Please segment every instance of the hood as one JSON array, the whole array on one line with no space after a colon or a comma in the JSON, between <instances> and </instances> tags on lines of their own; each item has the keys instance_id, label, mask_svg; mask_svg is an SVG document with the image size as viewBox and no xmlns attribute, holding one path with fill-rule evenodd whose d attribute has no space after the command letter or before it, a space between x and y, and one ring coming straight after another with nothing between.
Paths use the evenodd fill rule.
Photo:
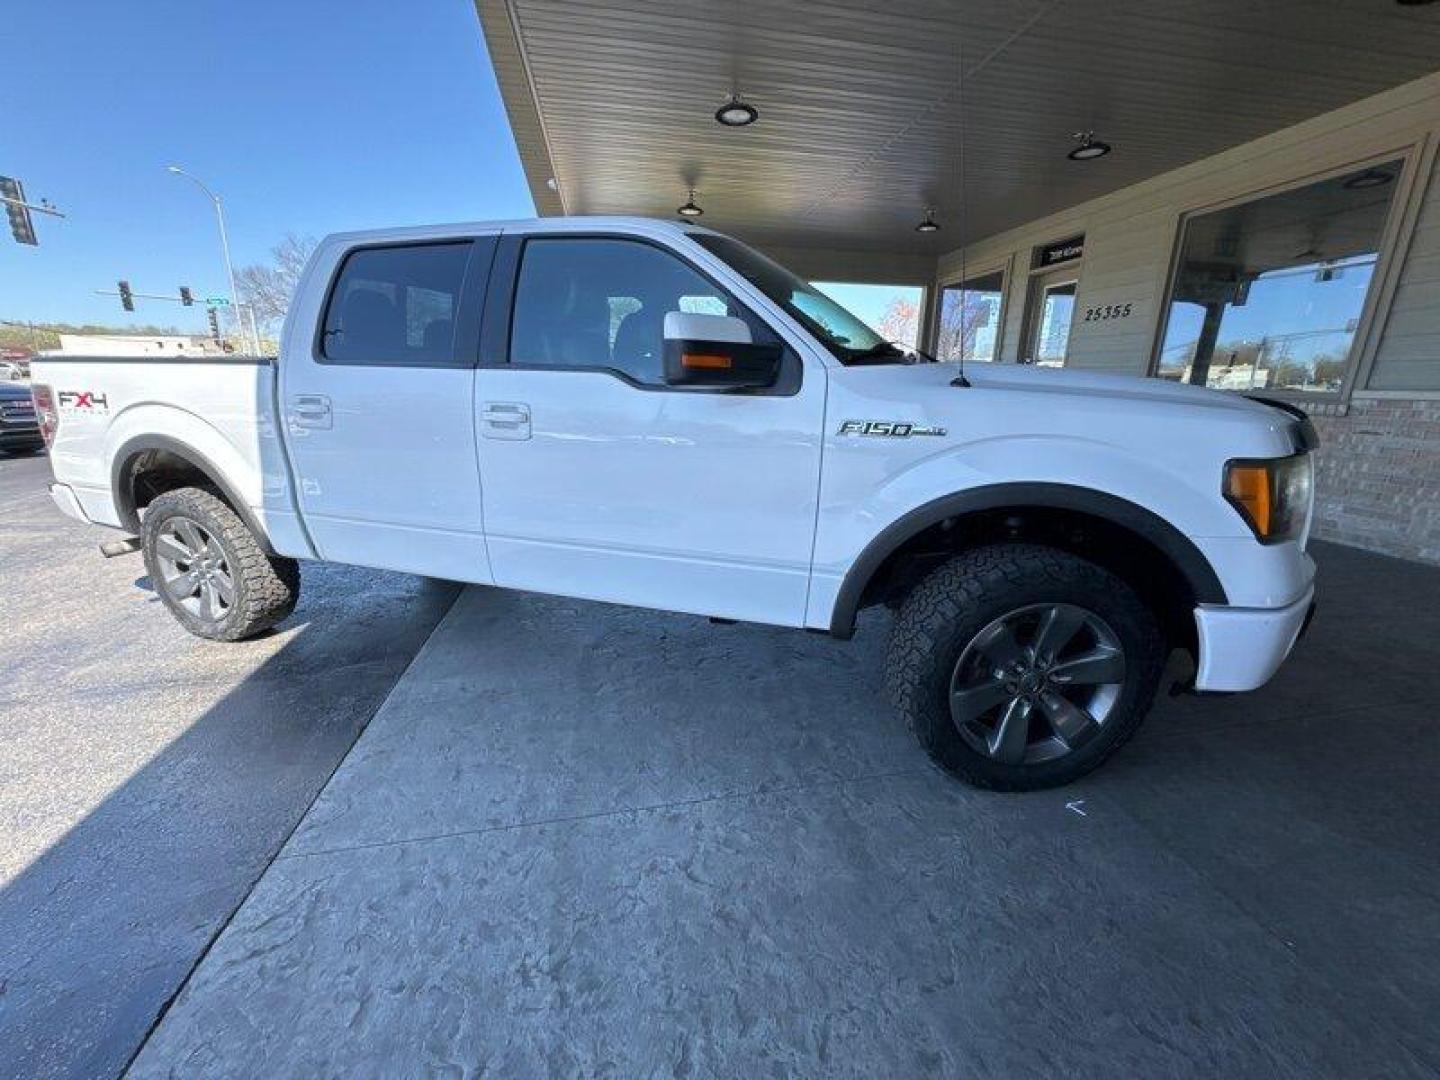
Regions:
<instances>
[{"instance_id":1,"label":"hood","mask_svg":"<svg viewBox=\"0 0 1440 1080\"><path fill-rule=\"evenodd\" d=\"M1110 445L1150 456L1174 451L1192 455L1202 446L1226 457L1281 456L1313 442L1308 422L1298 410L1289 411L1233 393L1135 376L1010 364L972 363L964 368L969 387L951 385L960 371L954 362L841 368L832 377L832 385L855 400L837 399L846 419L900 420L947 429L964 440L1060 437Z\"/></svg>"},{"instance_id":2,"label":"hood","mask_svg":"<svg viewBox=\"0 0 1440 1080\"><path fill-rule=\"evenodd\" d=\"M1226 412L1248 414L1262 420L1274 420L1272 407L1234 392L1215 390L1160 379L1069 369L1013 364L974 364L966 366L965 375L972 387L1015 390L1033 393L1099 397L1138 402L1162 402L1190 408L1221 410ZM958 371L956 364L937 365L953 375Z\"/></svg>"}]
</instances>

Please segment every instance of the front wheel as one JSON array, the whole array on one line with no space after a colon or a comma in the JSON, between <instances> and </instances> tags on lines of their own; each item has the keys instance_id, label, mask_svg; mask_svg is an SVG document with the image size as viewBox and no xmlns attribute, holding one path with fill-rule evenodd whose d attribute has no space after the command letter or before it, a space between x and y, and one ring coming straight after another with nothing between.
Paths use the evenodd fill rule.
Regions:
<instances>
[{"instance_id":1,"label":"front wheel","mask_svg":"<svg viewBox=\"0 0 1440 1080\"><path fill-rule=\"evenodd\" d=\"M893 700L930 756L948 772L976 786L1002 790L1032 790L1065 784L1094 769L1134 733L1151 706L1165 658L1164 638L1153 614L1124 581L1082 558L1043 546L1014 543L974 549L957 555L931 573L908 595L897 616L887 654L887 681Z\"/></svg>"},{"instance_id":2,"label":"front wheel","mask_svg":"<svg viewBox=\"0 0 1440 1080\"><path fill-rule=\"evenodd\" d=\"M210 491L185 487L158 496L146 508L143 523L143 554L146 568L157 594L180 623L193 634L207 639L233 642L251 638L276 624L293 611L300 591L299 565L292 559L269 555L233 509Z\"/></svg>"}]
</instances>

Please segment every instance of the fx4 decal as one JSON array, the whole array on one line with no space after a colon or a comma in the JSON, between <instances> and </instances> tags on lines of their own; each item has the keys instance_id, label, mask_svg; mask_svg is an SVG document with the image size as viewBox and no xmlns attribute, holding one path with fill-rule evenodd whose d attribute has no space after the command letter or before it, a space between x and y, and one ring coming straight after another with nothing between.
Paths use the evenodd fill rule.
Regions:
<instances>
[{"instance_id":1,"label":"fx4 decal","mask_svg":"<svg viewBox=\"0 0 1440 1080\"><path fill-rule=\"evenodd\" d=\"M85 412L95 414L108 413L108 398L105 394L93 391L59 390L56 396L58 406L61 410Z\"/></svg>"},{"instance_id":2,"label":"fx4 decal","mask_svg":"<svg viewBox=\"0 0 1440 1080\"><path fill-rule=\"evenodd\" d=\"M902 438L914 436L945 436L948 432L944 428L917 424L908 422L847 420L841 423L836 434L844 436L877 436Z\"/></svg>"}]
</instances>

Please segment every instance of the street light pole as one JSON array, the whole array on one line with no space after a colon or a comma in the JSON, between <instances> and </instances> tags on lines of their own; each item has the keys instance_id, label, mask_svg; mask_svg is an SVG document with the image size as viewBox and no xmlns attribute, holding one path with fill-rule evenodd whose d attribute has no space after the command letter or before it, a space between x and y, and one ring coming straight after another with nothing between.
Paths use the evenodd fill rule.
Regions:
<instances>
[{"instance_id":1,"label":"street light pole","mask_svg":"<svg viewBox=\"0 0 1440 1080\"><path fill-rule=\"evenodd\" d=\"M167 171L190 180L198 186L213 202L217 217L223 257L229 283L231 306L237 336L243 340L246 336L245 330L239 309L239 301L234 272L231 259L221 199L201 180L188 172L175 165L168 165ZM253 354L258 355L260 351L258 340L249 342Z\"/></svg>"}]
</instances>

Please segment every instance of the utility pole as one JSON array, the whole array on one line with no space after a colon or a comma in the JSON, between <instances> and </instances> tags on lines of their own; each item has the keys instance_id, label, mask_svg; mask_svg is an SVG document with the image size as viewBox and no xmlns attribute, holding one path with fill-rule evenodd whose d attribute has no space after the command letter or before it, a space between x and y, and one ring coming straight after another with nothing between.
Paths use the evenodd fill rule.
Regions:
<instances>
[{"instance_id":1,"label":"utility pole","mask_svg":"<svg viewBox=\"0 0 1440 1080\"><path fill-rule=\"evenodd\" d=\"M190 180L198 186L212 201L216 212L223 258L231 295L230 299L238 338L243 341L247 336L239 310L239 301L221 200L203 181L174 164L166 167L167 171ZM258 355L260 351L258 340L253 340L249 343L253 354Z\"/></svg>"},{"instance_id":2,"label":"utility pole","mask_svg":"<svg viewBox=\"0 0 1440 1080\"><path fill-rule=\"evenodd\" d=\"M255 355L259 356L261 349L261 345L255 313L254 304L245 305L245 311L249 320L251 337L256 344Z\"/></svg>"}]
</instances>

